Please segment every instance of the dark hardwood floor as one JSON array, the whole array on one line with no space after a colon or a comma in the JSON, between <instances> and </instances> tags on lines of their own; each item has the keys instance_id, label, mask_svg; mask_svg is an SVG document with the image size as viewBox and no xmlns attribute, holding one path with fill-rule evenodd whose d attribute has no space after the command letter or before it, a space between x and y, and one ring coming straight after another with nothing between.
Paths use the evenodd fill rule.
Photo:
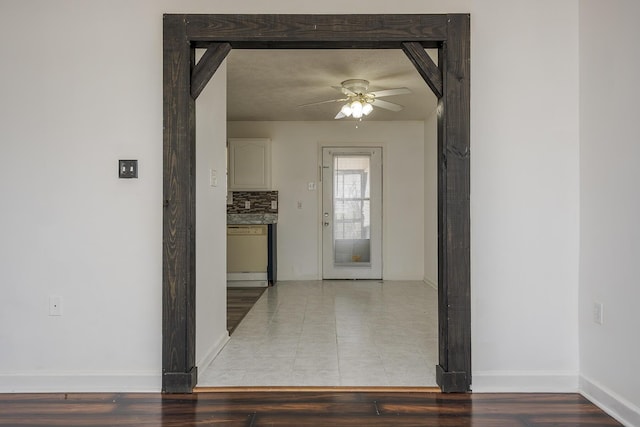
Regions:
<instances>
[{"instance_id":1,"label":"dark hardwood floor","mask_svg":"<svg viewBox=\"0 0 640 427\"><path fill-rule=\"evenodd\" d=\"M400 393L381 390L370 392L310 391L277 391L196 393L188 395L136 394L0 394L0 425L24 426L165 426L219 425L234 426L488 426L494 427L555 426L620 426L616 421L578 394L476 394Z\"/></svg>"},{"instance_id":2,"label":"dark hardwood floor","mask_svg":"<svg viewBox=\"0 0 640 427\"><path fill-rule=\"evenodd\" d=\"M231 335L235 329L267 288L265 287L227 287L227 329Z\"/></svg>"}]
</instances>

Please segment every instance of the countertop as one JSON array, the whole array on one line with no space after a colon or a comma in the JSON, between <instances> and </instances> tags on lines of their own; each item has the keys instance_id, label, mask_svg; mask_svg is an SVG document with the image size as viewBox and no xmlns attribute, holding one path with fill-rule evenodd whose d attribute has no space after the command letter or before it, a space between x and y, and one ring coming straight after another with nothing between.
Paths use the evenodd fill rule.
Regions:
<instances>
[{"instance_id":1,"label":"countertop","mask_svg":"<svg viewBox=\"0 0 640 427\"><path fill-rule=\"evenodd\" d=\"M274 213L252 213L250 214L227 214L227 224L235 224L239 225L246 224L277 224L278 214Z\"/></svg>"}]
</instances>

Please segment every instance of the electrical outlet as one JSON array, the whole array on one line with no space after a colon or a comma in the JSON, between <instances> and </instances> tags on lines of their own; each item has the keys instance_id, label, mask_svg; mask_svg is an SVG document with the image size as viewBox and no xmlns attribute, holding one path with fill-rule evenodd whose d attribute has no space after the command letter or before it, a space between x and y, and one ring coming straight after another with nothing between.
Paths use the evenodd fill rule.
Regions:
<instances>
[{"instance_id":1,"label":"electrical outlet","mask_svg":"<svg viewBox=\"0 0 640 427\"><path fill-rule=\"evenodd\" d=\"M62 316L62 297L60 296L49 296L49 316Z\"/></svg>"},{"instance_id":2,"label":"electrical outlet","mask_svg":"<svg viewBox=\"0 0 640 427\"><path fill-rule=\"evenodd\" d=\"M297 209L302 209L303 207L303 203L302 201L298 201L297 204Z\"/></svg>"},{"instance_id":3,"label":"electrical outlet","mask_svg":"<svg viewBox=\"0 0 640 427\"><path fill-rule=\"evenodd\" d=\"M603 304L598 302L594 302L593 307L593 321L597 324L599 325L603 325Z\"/></svg>"},{"instance_id":4,"label":"electrical outlet","mask_svg":"<svg viewBox=\"0 0 640 427\"><path fill-rule=\"evenodd\" d=\"M212 187L216 187L218 186L217 171L218 170L210 169L210 186Z\"/></svg>"},{"instance_id":5,"label":"electrical outlet","mask_svg":"<svg viewBox=\"0 0 640 427\"><path fill-rule=\"evenodd\" d=\"M271 201L271 208L272 210L276 210L277 208L277 201Z\"/></svg>"},{"instance_id":6,"label":"electrical outlet","mask_svg":"<svg viewBox=\"0 0 640 427\"><path fill-rule=\"evenodd\" d=\"M245 201L244 204L244 208L246 209L250 209L251 205L251 202L249 201Z\"/></svg>"}]
</instances>

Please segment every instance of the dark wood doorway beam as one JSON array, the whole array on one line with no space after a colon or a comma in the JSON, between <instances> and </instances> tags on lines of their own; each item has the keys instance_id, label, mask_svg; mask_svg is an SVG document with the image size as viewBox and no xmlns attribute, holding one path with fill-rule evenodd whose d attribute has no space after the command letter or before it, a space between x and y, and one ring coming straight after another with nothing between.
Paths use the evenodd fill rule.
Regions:
<instances>
[{"instance_id":1,"label":"dark wood doorway beam","mask_svg":"<svg viewBox=\"0 0 640 427\"><path fill-rule=\"evenodd\" d=\"M251 48L256 49L403 49L438 98L438 283L439 362L436 368L438 384L445 393L470 391L471 370L469 203L470 125L469 55L470 51L469 14L411 15L164 15L163 78L164 127L163 138L163 288L162 389L168 393L191 392L197 381L195 359L195 100L231 49ZM425 48L437 48L439 52L437 67L424 51ZM196 66L195 48L206 48L207 52Z\"/></svg>"},{"instance_id":2,"label":"dark wood doorway beam","mask_svg":"<svg viewBox=\"0 0 640 427\"><path fill-rule=\"evenodd\" d=\"M442 75L441 71L426 52L423 46L417 42L407 42L402 44L402 49L416 68L419 73L432 90L437 98L441 98L443 94L442 85Z\"/></svg>"},{"instance_id":3,"label":"dark wood doorway beam","mask_svg":"<svg viewBox=\"0 0 640 427\"><path fill-rule=\"evenodd\" d=\"M203 56L194 67L191 80L191 95L195 100L198 97L218 68L231 50L231 45L228 43L212 43L207 49Z\"/></svg>"}]
</instances>

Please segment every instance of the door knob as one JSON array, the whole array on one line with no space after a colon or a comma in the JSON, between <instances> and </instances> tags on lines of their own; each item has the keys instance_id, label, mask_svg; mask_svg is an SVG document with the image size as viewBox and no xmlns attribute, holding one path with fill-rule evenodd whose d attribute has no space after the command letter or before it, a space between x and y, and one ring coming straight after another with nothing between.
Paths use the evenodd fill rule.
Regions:
<instances>
[{"instance_id":1,"label":"door knob","mask_svg":"<svg viewBox=\"0 0 640 427\"><path fill-rule=\"evenodd\" d=\"M329 222L324 222L324 226L326 227L329 226Z\"/></svg>"}]
</instances>

